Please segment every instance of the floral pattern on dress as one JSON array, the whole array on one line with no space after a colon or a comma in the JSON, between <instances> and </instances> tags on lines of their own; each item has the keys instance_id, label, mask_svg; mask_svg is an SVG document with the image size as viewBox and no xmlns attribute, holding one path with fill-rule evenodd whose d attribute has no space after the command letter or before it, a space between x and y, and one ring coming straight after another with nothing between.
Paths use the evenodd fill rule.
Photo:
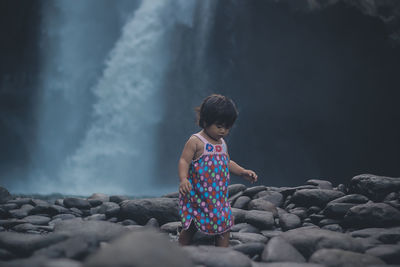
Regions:
<instances>
[{"instance_id":1,"label":"floral pattern on dress","mask_svg":"<svg viewBox=\"0 0 400 267\"><path fill-rule=\"evenodd\" d=\"M183 229L188 229L192 220L194 220L195 224L199 230L207 234L220 234L229 230L234 224L232 212L228 199L228 187L230 180L228 165L228 159L227 154L223 151L221 146L217 147L221 147L212 154L204 154L195 161L192 162L189 169L188 178L192 186L190 193L183 195L179 192L179 212L181 219ZM206 151L211 152L214 150L212 144L207 143L205 146Z\"/></svg>"}]
</instances>

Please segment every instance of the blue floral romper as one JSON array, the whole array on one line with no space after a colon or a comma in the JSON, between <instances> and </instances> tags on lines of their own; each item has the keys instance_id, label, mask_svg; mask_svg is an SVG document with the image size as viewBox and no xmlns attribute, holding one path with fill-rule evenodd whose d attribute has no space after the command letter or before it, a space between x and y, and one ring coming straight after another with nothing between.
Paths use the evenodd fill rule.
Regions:
<instances>
[{"instance_id":1,"label":"blue floral romper","mask_svg":"<svg viewBox=\"0 0 400 267\"><path fill-rule=\"evenodd\" d=\"M232 211L228 199L228 187L230 180L228 165L228 156L225 142L221 137L222 144L213 145L207 141L204 137L199 134L193 134L204 142L204 149L203 153L198 159L192 160L191 164L189 168L188 179L193 187L190 193L183 195L179 192L179 212L183 229L187 230L193 218L198 229L204 233L214 235L223 233L227 231L234 225Z\"/></svg>"}]
</instances>

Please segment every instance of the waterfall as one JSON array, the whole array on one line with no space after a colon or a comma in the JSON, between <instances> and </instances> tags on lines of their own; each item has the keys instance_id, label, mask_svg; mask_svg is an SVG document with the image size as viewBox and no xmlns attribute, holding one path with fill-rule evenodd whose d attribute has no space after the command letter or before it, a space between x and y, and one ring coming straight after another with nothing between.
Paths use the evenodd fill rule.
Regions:
<instances>
[{"instance_id":1,"label":"waterfall","mask_svg":"<svg viewBox=\"0 0 400 267\"><path fill-rule=\"evenodd\" d=\"M60 192L66 194L79 194L83 195L96 192L111 194L155 195L161 191L154 183L155 169L155 140L158 125L163 118L163 83L170 60L169 47L174 44L171 39L176 24L192 27L196 0L181 0L155 1L145 0L134 10L125 24L119 37L108 55L103 71L90 87L90 77L86 77L88 65L94 60L73 51L81 51L79 42L58 45L70 47L66 50L59 47L51 52L58 58L49 66L57 69L44 69L45 76L42 86L43 93L40 100L41 110L39 115L40 126L38 146L53 152L42 152L36 162L42 168L36 168L31 179L35 180L36 187L31 187L37 192L43 193ZM72 7L64 10L64 13L73 12L90 16L91 8L78 9ZM62 85L54 86L57 81L49 75L56 71L69 74L61 78ZM59 96L69 105L57 106L59 102L48 103ZM70 131L78 128L82 131L70 137ZM97 34L94 39L101 43L103 39L101 34ZM75 25L75 30L80 32L79 25ZM68 29L57 29L57 24L54 30L59 31ZM91 46L85 52L91 53ZM62 56L56 52L64 51ZM88 109L88 116L83 114ZM67 5L67 1L59 1ZM72 31L70 37L75 38ZM42 119L48 116L52 119ZM100 45L93 42L93 46ZM53 172L48 171L53 168Z\"/></svg>"}]
</instances>

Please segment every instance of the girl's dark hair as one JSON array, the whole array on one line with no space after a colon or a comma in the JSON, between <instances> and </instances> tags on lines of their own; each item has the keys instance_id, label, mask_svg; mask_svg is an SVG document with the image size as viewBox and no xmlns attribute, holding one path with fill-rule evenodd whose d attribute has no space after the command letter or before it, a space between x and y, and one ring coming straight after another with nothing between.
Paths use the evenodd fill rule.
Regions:
<instances>
[{"instance_id":1,"label":"girl's dark hair","mask_svg":"<svg viewBox=\"0 0 400 267\"><path fill-rule=\"evenodd\" d=\"M238 112L236 106L233 101L229 98L225 96L218 94L212 94L204 99L201 105L195 108L197 115L197 122L200 127L203 128L207 127L215 123L216 124L222 125L227 128L231 128L233 125L238 115Z\"/></svg>"}]
</instances>

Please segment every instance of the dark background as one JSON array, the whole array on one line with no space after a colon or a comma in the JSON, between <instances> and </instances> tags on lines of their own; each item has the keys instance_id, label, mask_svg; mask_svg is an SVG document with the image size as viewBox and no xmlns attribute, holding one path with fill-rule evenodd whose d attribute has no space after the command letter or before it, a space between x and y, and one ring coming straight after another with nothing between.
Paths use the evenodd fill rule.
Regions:
<instances>
[{"instance_id":1,"label":"dark background","mask_svg":"<svg viewBox=\"0 0 400 267\"><path fill-rule=\"evenodd\" d=\"M154 161L160 170L157 180L161 186L177 183L177 162L186 139L199 129L195 124L195 114L193 110L209 93L222 93L232 98L236 103L240 113L237 121L227 139L231 158L243 166L254 170L259 174L260 183L272 186L291 186L303 184L307 179L328 179L335 185L348 182L352 176L363 173L399 177L400 169L399 161L400 141L399 110L400 44L390 36L397 27L385 23L379 16L369 15L358 7L341 2L313 11L295 8L285 2L263 1L226 1L218 1L214 24L210 32L202 71L193 67L193 52L196 48L196 29L177 29L185 33L172 49L178 51L174 64L170 68L167 82L165 119L160 125L158 158ZM34 157L30 152L36 132L35 99L40 89L36 87L39 63L37 39L40 31L40 1L22 1L2 0L0 5L0 182L25 176ZM397 5L382 10L390 14ZM248 183L234 176L232 182Z\"/></svg>"}]
</instances>

